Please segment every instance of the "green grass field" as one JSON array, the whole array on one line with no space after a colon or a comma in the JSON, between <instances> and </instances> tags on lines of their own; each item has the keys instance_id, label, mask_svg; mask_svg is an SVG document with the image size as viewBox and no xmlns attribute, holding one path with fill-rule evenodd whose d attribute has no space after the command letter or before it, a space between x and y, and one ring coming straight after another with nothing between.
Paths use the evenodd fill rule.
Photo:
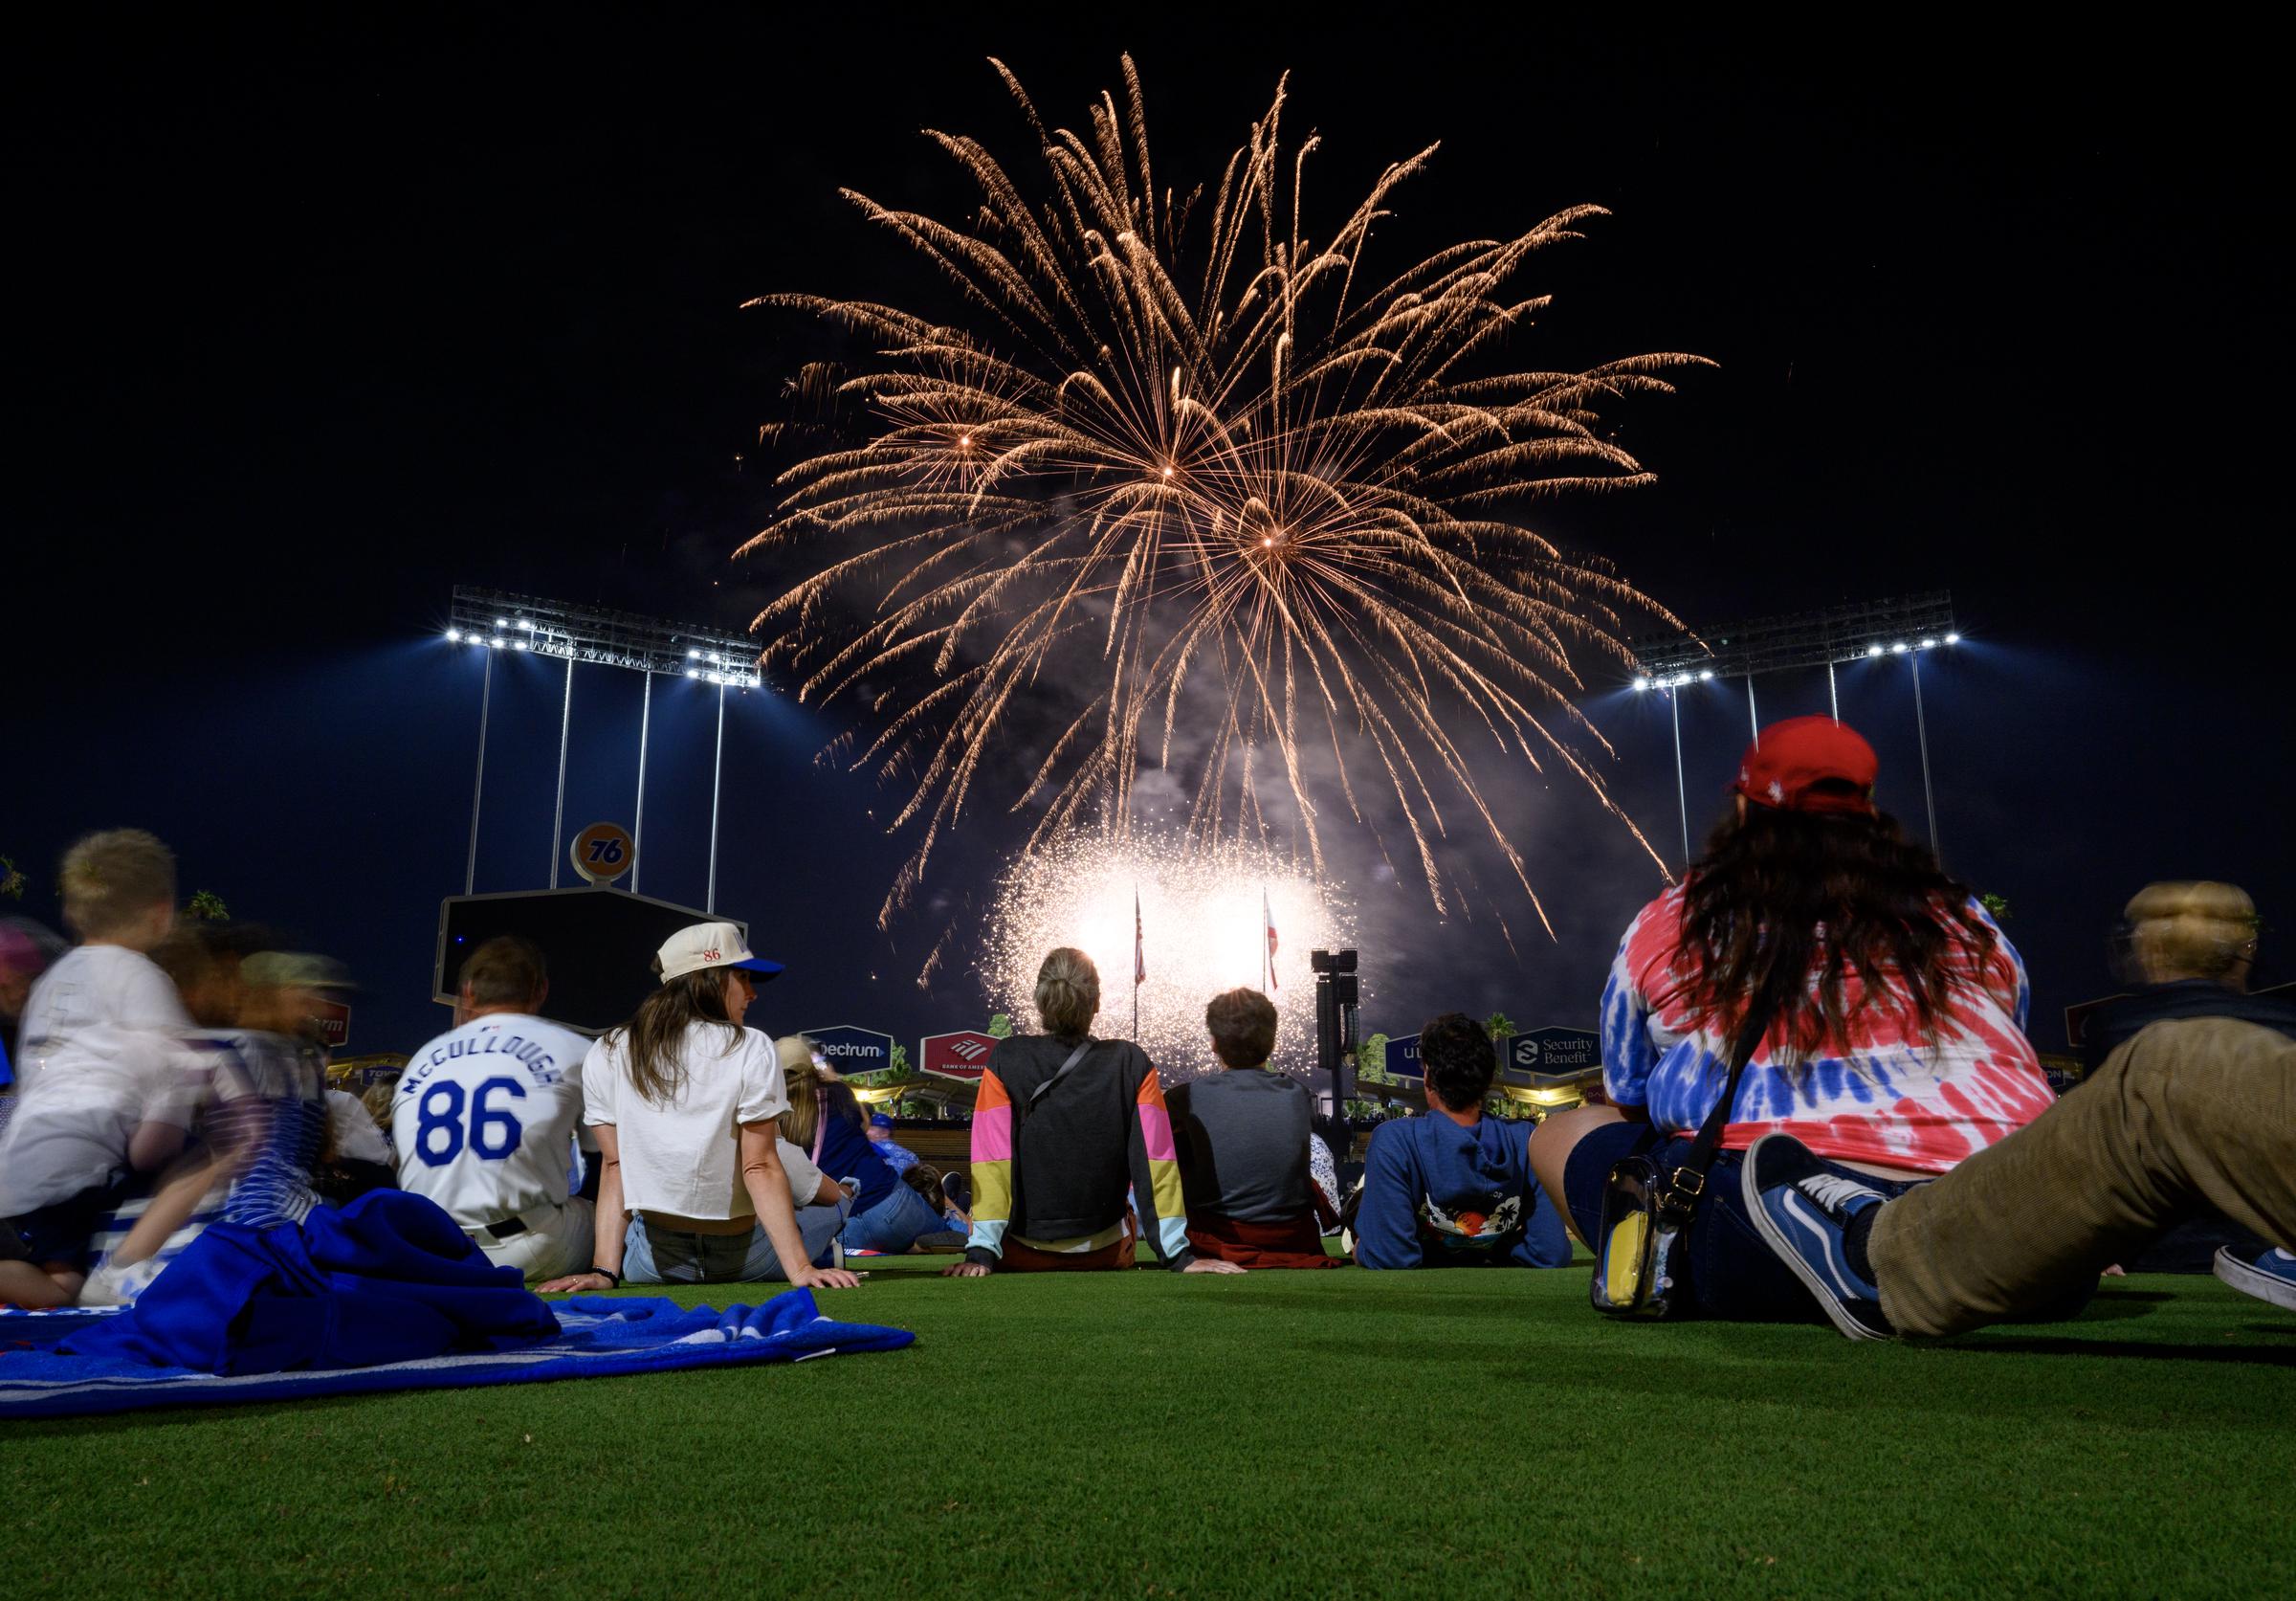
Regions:
<instances>
[{"instance_id":1,"label":"green grass field","mask_svg":"<svg viewBox=\"0 0 2296 1601\"><path fill-rule=\"evenodd\" d=\"M2114 1280L2079 1323L1999 1331L1931 1347L1854 1345L1821 1326L1611 1326L1585 1309L1585 1271L1055 1276L941 1281L938 1257L877 1262L862 1290L825 1298L831 1314L915 1328L907 1352L787 1366L0 1427L11 1588L24 1594L146 1593L952 1596L1004 1593L1220 1594L2296 1595L2296 1319L2199 1278ZM680 1293L688 1302L756 1299L720 1289Z\"/></svg>"}]
</instances>

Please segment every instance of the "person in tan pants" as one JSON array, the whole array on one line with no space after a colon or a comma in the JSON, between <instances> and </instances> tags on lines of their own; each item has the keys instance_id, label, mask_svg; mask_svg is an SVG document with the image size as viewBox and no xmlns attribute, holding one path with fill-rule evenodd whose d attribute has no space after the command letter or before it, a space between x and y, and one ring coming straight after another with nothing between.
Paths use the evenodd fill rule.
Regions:
<instances>
[{"instance_id":1,"label":"person in tan pants","mask_svg":"<svg viewBox=\"0 0 2296 1601\"><path fill-rule=\"evenodd\" d=\"M2039 1119L1932 1182L1892 1200L1843 1178L1780 1134L1756 1143L1743 1167L1746 1203L1764 1237L1849 1337L1947 1336L2058 1304L2156 1235L2196 1204L2205 1204L2278 1246L2252 1260L2218 1260L2219 1277L2281 1306L2296 1305L2296 1040L2275 1030L2224 1017L2156 1021L2114 1051L2091 1078Z\"/></svg>"}]
</instances>

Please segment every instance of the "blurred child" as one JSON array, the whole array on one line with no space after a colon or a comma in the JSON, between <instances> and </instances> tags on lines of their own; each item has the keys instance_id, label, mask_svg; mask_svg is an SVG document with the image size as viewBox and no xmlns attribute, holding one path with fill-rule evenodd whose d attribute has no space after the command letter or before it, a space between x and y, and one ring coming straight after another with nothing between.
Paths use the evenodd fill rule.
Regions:
<instances>
[{"instance_id":1,"label":"blurred child","mask_svg":"<svg viewBox=\"0 0 2296 1601\"><path fill-rule=\"evenodd\" d=\"M83 838L63 859L65 921L88 943L61 957L33 987L25 1006L22 1100L0 1144L0 1299L30 1306L69 1304L83 1287L100 1220L183 1153L204 1092L204 1079L184 1051L182 1033L190 1020L175 985L148 954L172 926L175 885L172 857L156 838L137 831L116 831Z\"/></svg>"}]
</instances>

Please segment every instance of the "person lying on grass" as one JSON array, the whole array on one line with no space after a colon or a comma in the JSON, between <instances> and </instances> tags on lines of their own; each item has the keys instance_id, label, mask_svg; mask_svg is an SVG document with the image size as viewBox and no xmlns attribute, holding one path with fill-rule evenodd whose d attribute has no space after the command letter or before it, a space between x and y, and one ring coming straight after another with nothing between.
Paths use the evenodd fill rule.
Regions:
<instances>
[{"instance_id":1,"label":"person lying on grass","mask_svg":"<svg viewBox=\"0 0 2296 1601\"><path fill-rule=\"evenodd\" d=\"M1383 1270L1460 1266L1556 1267L1567 1264L1572 1254L1556 1206L1540 1188L1530 1165L1525 1125L1485 1117L1482 1109L1497 1069L1493 1041L1480 1023L1454 1012L1426 1022L1420 1034L1427 1115L1385 1122L1371 1136L1356 1225L1355 1259L1361 1267Z\"/></svg>"},{"instance_id":2,"label":"person lying on grass","mask_svg":"<svg viewBox=\"0 0 2296 1601\"><path fill-rule=\"evenodd\" d=\"M2102 1267L2133 1254L2196 1206L2208 1206L2275 1244L2252 1253L2219 1250L2215 1270L2228 1284L2284 1309L2296 1310L2296 1039L2243 1019L2198 1016L2155 1021L2115 1050L2092 1078L2040 1118L1934 1181L1899 1197L1832 1169L1789 1134L1772 1134L1755 1143L1743 1164L1742 1203L1780 1262L1806 1286L1837 1327L1852 1339L1953 1335L2001 1320L2034 1318L2090 1291Z\"/></svg>"},{"instance_id":3,"label":"person lying on grass","mask_svg":"<svg viewBox=\"0 0 2296 1601\"><path fill-rule=\"evenodd\" d=\"M1324 1250L1318 1220L1329 1211L1311 1177L1313 1099L1297 1079L1267 1070L1277 1034L1278 1012L1266 995L1241 987L1213 997L1204 1020L1221 1071L1174 1087L1169 1101L1186 1209L1187 1238L1198 1253L1247 1268L1324 1268L1343 1265Z\"/></svg>"},{"instance_id":4,"label":"person lying on grass","mask_svg":"<svg viewBox=\"0 0 2296 1601\"><path fill-rule=\"evenodd\" d=\"M662 945L655 964L662 980L632 1018L593 1044L582 1071L585 1121L597 1137L602 1166L594 1267L540 1285L544 1292L603 1289L620 1284L785 1280L800 1288L851 1288L859 1281L850 1271L823 1265L844 1218L843 1207L807 1207L802 1231L778 1143L778 1117L788 1105L780 1060L770 1037L742 1024L759 981L781 971L781 966L753 956L733 923L701 923L680 931Z\"/></svg>"},{"instance_id":5,"label":"person lying on grass","mask_svg":"<svg viewBox=\"0 0 2296 1601\"><path fill-rule=\"evenodd\" d=\"M991 1053L982 1076L971 1131L973 1199L966 1260L942 1270L949 1277L982 1277L993 1272L1118 1269L1135 1266L1137 1240L1144 1232L1166 1268L1192 1273L1239 1273L1234 1263L1195 1256L1189 1245L1169 1117L1157 1069L1134 1043L1093 1039L1088 1031L1100 1007L1097 968L1083 951L1063 947L1049 952L1041 966L1033 996L1045 1034L1005 1037ZM1140 1207L1137 1226L1127 1190Z\"/></svg>"},{"instance_id":6,"label":"person lying on grass","mask_svg":"<svg viewBox=\"0 0 2296 1601\"><path fill-rule=\"evenodd\" d=\"M1831 718L1809 717L1770 725L1743 757L1729 812L1683 882L1646 905L1623 936L1601 1007L1603 1080L1612 1105L1582 1107L1549 1118L1531 1140L1532 1160L1550 1193L1562 1193L1580 1240L1598 1237L1607 1176L1623 1157L1653 1156L1670 1179L1726 1083L1729 1048L1759 996L1771 1016L1742 1076L1671 1291L1678 1310L1738 1320L1806 1320L1817 1311L1801 1283L1765 1248L1740 1200L1739 1167L1746 1147L1774 1130L1796 1135L1833 1173L1891 1196L1947 1170L2041 1115L2053 1098L2023 1028L2029 996L2022 962L1976 900L1873 805L1878 761L1863 737Z\"/></svg>"}]
</instances>

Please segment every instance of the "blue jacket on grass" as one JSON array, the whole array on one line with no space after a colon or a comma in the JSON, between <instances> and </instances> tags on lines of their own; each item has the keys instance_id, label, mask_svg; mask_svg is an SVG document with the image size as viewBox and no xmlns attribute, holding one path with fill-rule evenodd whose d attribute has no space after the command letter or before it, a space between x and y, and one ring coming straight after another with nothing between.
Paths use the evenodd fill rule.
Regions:
<instances>
[{"instance_id":1,"label":"blue jacket on grass","mask_svg":"<svg viewBox=\"0 0 2296 1601\"><path fill-rule=\"evenodd\" d=\"M1546 1197L1529 1167L1527 1124L1485 1118L1470 1128L1434 1112L1386 1123L1375 1131L1368 1149L1363 1190L1356 1220L1355 1260L1364 1268L1380 1269L1478 1265L1553 1267L1568 1264L1572 1254L1557 1207Z\"/></svg>"}]
</instances>

